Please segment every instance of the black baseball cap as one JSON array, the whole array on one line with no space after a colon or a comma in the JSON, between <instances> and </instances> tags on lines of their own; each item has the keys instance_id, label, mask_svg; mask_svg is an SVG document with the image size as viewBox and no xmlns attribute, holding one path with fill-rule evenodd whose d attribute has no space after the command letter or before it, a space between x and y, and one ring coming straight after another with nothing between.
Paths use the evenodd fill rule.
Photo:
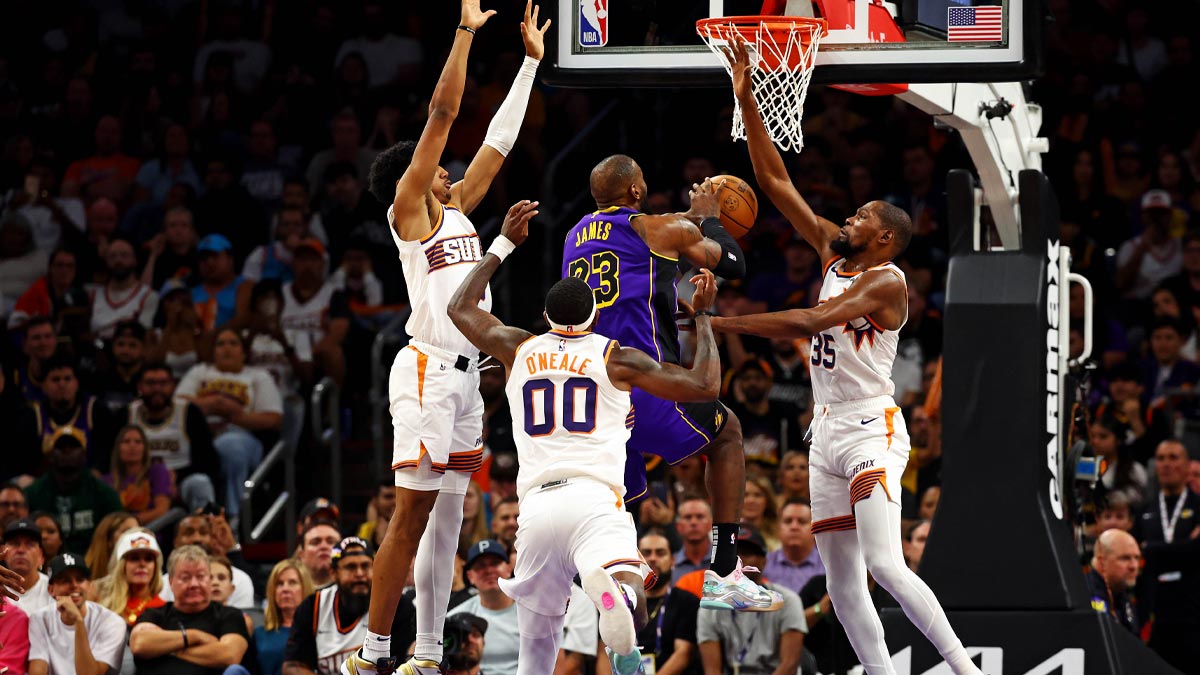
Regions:
<instances>
[{"instance_id":1,"label":"black baseball cap","mask_svg":"<svg viewBox=\"0 0 1200 675\"><path fill-rule=\"evenodd\" d=\"M506 563L510 561L506 547L498 541L493 539L485 539L479 541L472 545L468 551L465 563L465 568L469 569L478 558L484 555L492 555L497 557Z\"/></svg>"},{"instance_id":2,"label":"black baseball cap","mask_svg":"<svg viewBox=\"0 0 1200 675\"><path fill-rule=\"evenodd\" d=\"M336 504L326 498L318 497L307 502L301 509L300 518L301 522L305 521L323 511L328 513L330 517L325 519L337 522L340 520L340 510Z\"/></svg>"},{"instance_id":3,"label":"black baseball cap","mask_svg":"<svg viewBox=\"0 0 1200 675\"><path fill-rule=\"evenodd\" d=\"M765 556L767 553L767 546L763 538L757 529L750 525L743 524L740 528L737 540L738 546L748 545L757 548L760 554Z\"/></svg>"},{"instance_id":4,"label":"black baseball cap","mask_svg":"<svg viewBox=\"0 0 1200 675\"><path fill-rule=\"evenodd\" d=\"M68 569L76 569L81 571L85 578L90 578L90 571L84 561L84 557L76 554L68 553L64 553L53 558L49 563L49 580L54 581L57 576Z\"/></svg>"},{"instance_id":5,"label":"black baseball cap","mask_svg":"<svg viewBox=\"0 0 1200 675\"><path fill-rule=\"evenodd\" d=\"M331 556L331 563L335 568L339 561L344 558L361 555L374 558L374 550L370 543L363 539L356 536L349 536L344 538L333 548Z\"/></svg>"},{"instance_id":6,"label":"black baseball cap","mask_svg":"<svg viewBox=\"0 0 1200 675\"><path fill-rule=\"evenodd\" d=\"M5 529L3 535L3 541L6 543L12 538L18 535L25 535L31 538L41 546L42 542L42 537L40 529L32 519L19 519L8 524Z\"/></svg>"},{"instance_id":7,"label":"black baseball cap","mask_svg":"<svg viewBox=\"0 0 1200 675\"><path fill-rule=\"evenodd\" d=\"M488 627L488 622L481 617L467 612L459 612L448 617L447 623L457 626L467 631L474 630L478 631L481 635L485 635Z\"/></svg>"}]
</instances>

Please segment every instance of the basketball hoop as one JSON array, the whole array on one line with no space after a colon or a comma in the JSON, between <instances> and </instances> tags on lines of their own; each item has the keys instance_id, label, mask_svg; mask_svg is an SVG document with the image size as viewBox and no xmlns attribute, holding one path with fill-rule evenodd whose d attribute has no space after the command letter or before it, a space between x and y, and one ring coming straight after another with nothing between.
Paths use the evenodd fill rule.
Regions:
<instances>
[{"instance_id":1,"label":"basketball hoop","mask_svg":"<svg viewBox=\"0 0 1200 675\"><path fill-rule=\"evenodd\" d=\"M697 20L697 31L732 78L732 68L722 50L731 42L735 33L746 39L753 66L751 70L751 89L769 136L782 149L799 151L803 146L801 124L804 103L811 79L820 40L828 33L826 22L819 18L775 16L730 16ZM732 134L733 139L745 139L745 131L740 105L735 98Z\"/></svg>"}]
</instances>

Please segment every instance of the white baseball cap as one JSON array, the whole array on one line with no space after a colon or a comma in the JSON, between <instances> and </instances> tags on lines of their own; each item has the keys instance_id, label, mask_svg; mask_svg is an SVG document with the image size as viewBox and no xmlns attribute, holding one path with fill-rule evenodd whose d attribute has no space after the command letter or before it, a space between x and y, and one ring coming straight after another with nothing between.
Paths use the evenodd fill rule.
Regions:
<instances>
[{"instance_id":1,"label":"white baseball cap","mask_svg":"<svg viewBox=\"0 0 1200 675\"><path fill-rule=\"evenodd\" d=\"M1143 210L1148 209L1172 209L1172 199L1170 195L1167 191L1160 189L1154 189L1146 192L1141 199L1141 207Z\"/></svg>"},{"instance_id":2,"label":"white baseball cap","mask_svg":"<svg viewBox=\"0 0 1200 675\"><path fill-rule=\"evenodd\" d=\"M117 560L122 559L129 552L135 550L150 550L154 552L161 563L162 553L154 533L142 528L136 528L122 534L116 545L116 554Z\"/></svg>"}]
</instances>

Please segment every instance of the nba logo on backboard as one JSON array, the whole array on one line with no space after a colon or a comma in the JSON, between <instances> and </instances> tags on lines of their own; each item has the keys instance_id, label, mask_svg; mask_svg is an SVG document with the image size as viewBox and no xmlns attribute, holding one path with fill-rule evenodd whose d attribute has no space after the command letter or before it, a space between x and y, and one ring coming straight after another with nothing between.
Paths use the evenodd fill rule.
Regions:
<instances>
[{"instance_id":1,"label":"nba logo on backboard","mask_svg":"<svg viewBox=\"0 0 1200 675\"><path fill-rule=\"evenodd\" d=\"M581 47L600 47L606 45L608 41L608 10L609 0L580 0L580 14L578 39Z\"/></svg>"}]
</instances>

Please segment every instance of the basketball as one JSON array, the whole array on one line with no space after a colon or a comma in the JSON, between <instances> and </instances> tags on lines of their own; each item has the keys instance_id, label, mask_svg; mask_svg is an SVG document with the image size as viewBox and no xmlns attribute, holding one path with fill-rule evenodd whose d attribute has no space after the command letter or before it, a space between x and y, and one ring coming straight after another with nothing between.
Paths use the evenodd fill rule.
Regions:
<instances>
[{"instance_id":1,"label":"basketball","mask_svg":"<svg viewBox=\"0 0 1200 675\"><path fill-rule=\"evenodd\" d=\"M752 228L756 220L758 209L757 198L753 190L744 180L732 175L718 175L710 179L716 188L720 204L720 219L723 226L729 234L736 238L741 238Z\"/></svg>"}]
</instances>

